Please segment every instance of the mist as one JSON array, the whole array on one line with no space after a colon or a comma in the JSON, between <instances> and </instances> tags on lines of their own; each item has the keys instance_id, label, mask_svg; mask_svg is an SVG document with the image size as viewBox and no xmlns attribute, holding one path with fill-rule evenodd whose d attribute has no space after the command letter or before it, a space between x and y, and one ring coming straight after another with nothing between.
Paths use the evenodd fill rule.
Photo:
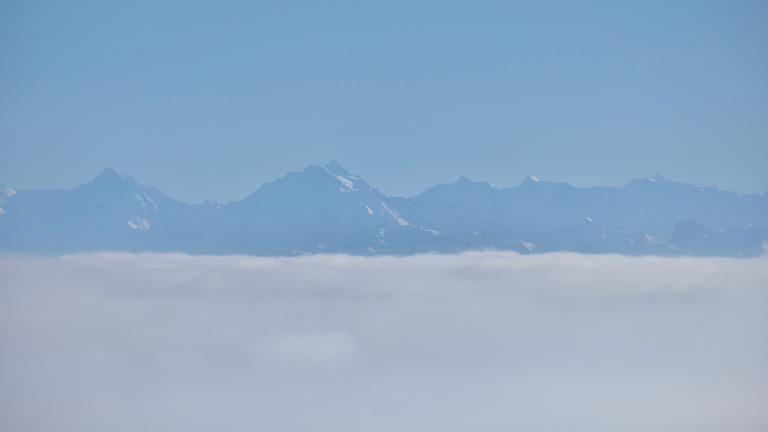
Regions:
<instances>
[{"instance_id":1,"label":"mist","mask_svg":"<svg viewBox=\"0 0 768 432\"><path fill-rule=\"evenodd\" d=\"M479 252L456 255L421 255L406 257L359 257L332 255L280 258L190 256L179 254L83 254L50 258L0 257L0 429L32 431L409 431L620 431L768 431L768 256L750 259L633 257L558 253L526 256L503 252Z\"/></svg>"}]
</instances>

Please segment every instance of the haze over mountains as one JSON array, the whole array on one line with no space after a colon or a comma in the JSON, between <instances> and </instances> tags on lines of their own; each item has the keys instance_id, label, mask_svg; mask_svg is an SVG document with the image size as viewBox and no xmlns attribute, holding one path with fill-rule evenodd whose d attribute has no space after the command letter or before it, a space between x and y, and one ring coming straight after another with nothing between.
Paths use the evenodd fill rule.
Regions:
<instances>
[{"instance_id":1,"label":"haze over mountains","mask_svg":"<svg viewBox=\"0 0 768 432\"><path fill-rule=\"evenodd\" d=\"M565 183L551 183L530 177L517 187L501 190L484 181L475 182L463 177L451 184L440 184L410 198L388 197L333 161L325 166L313 165L266 184L243 200L223 204L215 203L189 204L176 200L151 186L143 185L130 176L108 167L90 182L70 190L44 190L16 191L7 187L0 188L0 251L53 254L87 251L182 252L198 254L244 254L274 256L288 256L311 253L342 253L366 255L433 252L448 253L479 249L497 249L528 253L559 251L655 255L757 256L768 248L768 193L745 195L666 180L660 175L631 181L622 187L575 188Z\"/></svg>"}]
</instances>

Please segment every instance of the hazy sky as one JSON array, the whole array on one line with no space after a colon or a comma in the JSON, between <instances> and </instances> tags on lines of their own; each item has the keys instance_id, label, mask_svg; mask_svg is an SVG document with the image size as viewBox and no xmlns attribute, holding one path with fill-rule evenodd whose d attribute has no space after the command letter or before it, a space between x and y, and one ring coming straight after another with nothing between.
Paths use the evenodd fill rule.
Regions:
<instances>
[{"instance_id":1,"label":"hazy sky","mask_svg":"<svg viewBox=\"0 0 768 432\"><path fill-rule=\"evenodd\" d=\"M11 431L280 431L506 431L643 432L649 431L706 432L768 430L768 289L766 257L752 259L627 257L609 255L476 253L460 255L363 258L325 255L293 258L218 257L100 254L44 258L2 258L0 262L0 429Z\"/></svg>"},{"instance_id":2,"label":"hazy sky","mask_svg":"<svg viewBox=\"0 0 768 432\"><path fill-rule=\"evenodd\" d=\"M506 187L517 185L527 174L577 185L616 185L660 171L669 179L749 193L768 190L768 5L765 1L526 2L386 1L251 1L8 1L0 3L0 183L20 189L73 187L89 180L108 165L117 168L184 201L241 199L263 183L313 163L322 164L334 159L389 195L411 195L439 182L452 182L460 175Z\"/></svg>"}]
</instances>

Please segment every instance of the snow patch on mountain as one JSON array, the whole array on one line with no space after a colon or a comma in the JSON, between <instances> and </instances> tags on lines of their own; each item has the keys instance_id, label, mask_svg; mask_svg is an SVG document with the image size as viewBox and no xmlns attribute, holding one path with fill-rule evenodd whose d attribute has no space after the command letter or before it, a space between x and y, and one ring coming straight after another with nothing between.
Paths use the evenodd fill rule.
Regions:
<instances>
[{"instance_id":1,"label":"snow patch on mountain","mask_svg":"<svg viewBox=\"0 0 768 432\"><path fill-rule=\"evenodd\" d=\"M336 162L333 161L321 167L339 181L344 187L339 189L343 192L353 192L357 190L355 187L355 181L357 178L353 176Z\"/></svg>"},{"instance_id":2,"label":"snow patch on mountain","mask_svg":"<svg viewBox=\"0 0 768 432\"><path fill-rule=\"evenodd\" d=\"M133 220L125 221L131 228L135 230L146 231L150 229L150 225L147 220L136 215L134 215Z\"/></svg>"},{"instance_id":3,"label":"snow patch on mountain","mask_svg":"<svg viewBox=\"0 0 768 432\"><path fill-rule=\"evenodd\" d=\"M158 207L155 202L148 194L144 193L144 197L150 202L155 210L158 210Z\"/></svg>"},{"instance_id":4,"label":"snow patch on mountain","mask_svg":"<svg viewBox=\"0 0 768 432\"><path fill-rule=\"evenodd\" d=\"M403 226L410 226L411 224L400 217L397 213L392 210L384 203L382 203L382 207L397 221L398 225Z\"/></svg>"},{"instance_id":5,"label":"snow patch on mountain","mask_svg":"<svg viewBox=\"0 0 768 432\"><path fill-rule=\"evenodd\" d=\"M134 193L133 196L139 202L142 209L146 209L148 207L147 202L151 205L154 210L158 210L158 208L156 204L152 199L146 192L141 195L137 193Z\"/></svg>"},{"instance_id":6,"label":"snow patch on mountain","mask_svg":"<svg viewBox=\"0 0 768 432\"><path fill-rule=\"evenodd\" d=\"M0 186L0 199L5 198L9 198L16 194L17 192L13 189L3 185L4 186Z\"/></svg>"},{"instance_id":7,"label":"snow patch on mountain","mask_svg":"<svg viewBox=\"0 0 768 432\"><path fill-rule=\"evenodd\" d=\"M355 187L354 186L354 182L344 177L337 175L333 174L333 176L337 179L343 184L345 188L341 188L339 189L343 192L352 192L356 191Z\"/></svg>"},{"instance_id":8,"label":"snow patch on mountain","mask_svg":"<svg viewBox=\"0 0 768 432\"><path fill-rule=\"evenodd\" d=\"M5 214L5 210L1 207L4 206L7 201L17 193L15 190L3 185L4 186L0 186L0 216Z\"/></svg>"}]
</instances>

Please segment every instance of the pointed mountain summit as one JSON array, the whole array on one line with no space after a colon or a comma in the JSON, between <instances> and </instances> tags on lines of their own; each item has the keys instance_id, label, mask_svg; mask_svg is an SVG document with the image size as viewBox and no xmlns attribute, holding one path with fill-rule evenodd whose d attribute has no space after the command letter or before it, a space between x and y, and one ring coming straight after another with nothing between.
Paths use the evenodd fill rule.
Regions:
<instances>
[{"instance_id":1,"label":"pointed mountain summit","mask_svg":"<svg viewBox=\"0 0 768 432\"><path fill-rule=\"evenodd\" d=\"M94 181L99 181L105 179L121 179L135 182L134 178L130 176L125 174L122 172L111 167L107 167L99 173L94 179Z\"/></svg>"},{"instance_id":2,"label":"pointed mountain summit","mask_svg":"<svg viewBox=\"0 0 768 432\"><path fill-rule=\"evenodd\" d=\"M175 201L165 194L151 186L142 185L133 177L108 166L91 181L68 191L68 201L74 204L89 205L95 206L100 208L122 206L127 208L137 204L143 209L150 207L156 210L158 205L170 201Z\"/></svg>"},{"instance_id":3,"label":"pointed mountain summit","mask_svg":"<svg viewBox=\"0 0 768 432\"><path fill-rule=\"evenodd\" d=\"M471 180L464 176L461 176L452 184L457 185L466 185L474 183Z\"/></svg>"},{"instance_id":4,"label":"pointed mountain summit","mask_svg":"<svg viewBox=\"0 0 768 432\"><path fill-rule=\"evenodd\" d=\"M132 177L112 168L106 168L89 182L69 190L43 190L19 191L4 209L8 215L0 229L0 243L5 241L23 251L69 252L78 251L113 250L135 251L144 250L155 243L154 232L160 227L158 234L167 242L170 237L168 228L175 226L182 227L189 209L188 205L175 200L151 186L142 185Z\"/></svg>"},{"instance_id":5,"label":"pointed mountain summit","mask_svg":"<svg viewBox=\"0 0 768 432\"><path fill-rule=\"evenodd\" d=\"M379 191L371 187L362 178L353 175L336 162L332 161L324 166L310 165L300 172L292 172L272 182L262 185L258 190L247 197L244 202L252 202L260 200L266 197L279 196L287 205L292 203L300 206L307 203L323 201L341 193L345 194L352 193L371 199L377 199L383 196Z\"/></svg>"},{"instance_id":6,"label":"pointed mountain summit","mask_svg":"<svg viewBox=\"0 0 768 432\"><path fill-rule=\"evenodd\" d=\"M108 167L101 172L90 182L82 186L91 185L92 187L105 188L105 189L112 188L123 188L138 187L139 183L132 177L110 167Z\"/></svg>"},{"instance_id":7,"label":"pointed mountain summit","mask_svg":"<svg viewBox=\"0 0 768 432\"><path fill-rule=\"evenodd\" d=\"M242 242L243 252L273 248L279 253L292 254L298 251L340 251L352 249L360 253L367 250L379 250L386 245L387 234L412 226L388 205L388 198L367 183L361 177L351 174L337 162L333 161L323 166L311 165L300 172L292 172L283 177L264 185L241 202L227 206L227 211L233 215L240 215L241 230L250 234Z\"/></svg>"},{"instance_id":8,"label":"pointed mountain summit","mask_svg":"<svg viewBox=\"0 0 768 432\"><path fill-rule=\"evenodd\" d=\"M333 160L322 167L335 175L338 175L346 177L352 177L351 173L344 168L337 162L337 161Z\"/></svg>"},{"instance_id":9,"label":"pointed mountain summit","mask_svg":"<svg viewBox=\"0 0 768 432\"><path fill-rule=\"evenodd\" d=\"M528 175L522 184L531 184L540 183L540 181L537 177L532 175Z\"/></svg>"}]
</instances>

